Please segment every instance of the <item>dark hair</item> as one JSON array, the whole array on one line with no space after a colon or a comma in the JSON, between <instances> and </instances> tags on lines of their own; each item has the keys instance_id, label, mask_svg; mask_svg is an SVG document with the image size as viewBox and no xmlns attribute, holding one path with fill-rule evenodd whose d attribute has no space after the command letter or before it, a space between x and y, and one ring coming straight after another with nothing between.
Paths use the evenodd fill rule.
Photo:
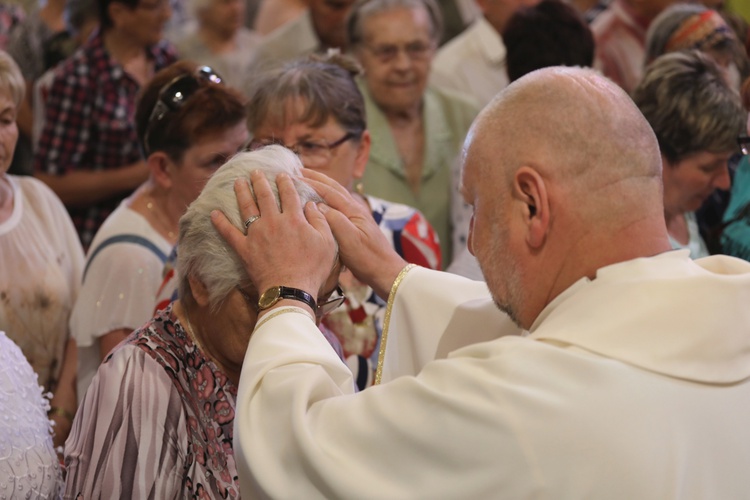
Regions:
<instances>
[{"instance_id":1,"label":"dark hair","mask_svg":"<svg viewBox=\"0 0 750 500\"><path fill-rule=\"evenodd\" d=\"M97 2L99 13L99 19L102 31L108 30L114 26L108 10L110 5L114 3L120 3L131 9L135 9L141 0L97 0Z\"/></svg>"},{"instance_id":2,"label":"dark hair","mask_svg":"<svg viewBox=\"0 0 750 500\"><path fill-rule=\"evenodd\" d=\"M175 161L180 162L184 152L206 135L219 133L244 121L247 115L244 99L238 91L223 84L207 82L188 98L179 110L167 113L159 123L149 131L149 145L144 144L144 137L148 128L151 114L163 87L180 75L194 75L199 65L191 61L182 60L175 63L159 71L141 93L139 97L135 115L137 133L142 149L152 152L157 151L165 152Z\"/></svg>"},{"instance_id":3,"label":"dark hair","mask_svg":"<svg viewBox=\"0 0 750 500\"><path fill-rule=\"evenodd\" d=\"M358 0L354 5L348 17L346 25L348 46L352 47L360 44L363 40L362 26L364 20L371 16L382 12L386 12L398 8L424 8L428 14L432 25L432 38L435 42L439 42L442 36L443 28L443 21L441 12L439 7L435 0Z\"/></svg>"},{"instance_id":4,"label":"dark hair","mask_svg":"<svg viewBox=\"0 0 750 500\"><path fill-rule=\"evenodd\" d=\"M306 107L299 121L314 127L320 127L332 116L346 131L360 136L366 128L365 104L361 93L356 85L355 78L361 71L360 67L352 58L335 53L324 56L313 55L290 62L279 68L263 74L255 81L250 93L248 108L248 127L251 133L261 124L270 123L282 127L286 126L285 120L286 104L290 99L300 98Z\"/></svg>"},{"instance_id":5,"label":"dark hair","mask_svg":"<svg viewBox=\"0 0 750 500\"><path fill-rule=\"evenodd\" d=\"M576 66L589 67L593 64L595 44L591 30L575 8L559 0L544 0L535 6L520 9L510 18L502 34L502 38L507 50L506 61L509 80L513 81L535 70L552 66Z\"/></svg>"}]
</instances>

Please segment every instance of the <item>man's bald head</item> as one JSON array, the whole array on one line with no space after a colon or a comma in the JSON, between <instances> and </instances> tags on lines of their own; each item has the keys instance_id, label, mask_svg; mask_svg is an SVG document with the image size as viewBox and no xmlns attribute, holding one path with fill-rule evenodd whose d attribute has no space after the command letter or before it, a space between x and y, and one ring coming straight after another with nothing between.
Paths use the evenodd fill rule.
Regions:
<instances>
[{"instance_id":1,"label":"man's bald head","mask_svg":"<svg viewBox=\"0 0 750 500\"><path fill-rule=\"evenodd\" d=\"M552 181L564 183L568 189L585 192L589 197L602 188L611 189L611 185L634 179L650 182L656 191L661 177L661 161L657 141L648 123L627 94L619 87L592 70L580 68L554 67L532 72L506 88L483 111L475 122L468 147L476 147L486 161L481 162L483 177L504 171L508 183L516 169L523 165L533 165L544 176Z\"/></svg>"},{"instance_id":2,"label":"man's bald head","mask_svg":"<svg viewBox=\"0 0 750 500\"><path fill-rule=\"evenodd\" d=\"M484 109L473 125L466 143L463 178L464 196L475 208L469 246L476 256L497 304L527 329L550 300L580 278L594 276L600 267L632 258L654 254L668 249L663 213L661 185L661 159L656 139L648 123L629 97L615 84L590 69L555 67L535 71L511 84Z\"/></svg>"}]
</instances>

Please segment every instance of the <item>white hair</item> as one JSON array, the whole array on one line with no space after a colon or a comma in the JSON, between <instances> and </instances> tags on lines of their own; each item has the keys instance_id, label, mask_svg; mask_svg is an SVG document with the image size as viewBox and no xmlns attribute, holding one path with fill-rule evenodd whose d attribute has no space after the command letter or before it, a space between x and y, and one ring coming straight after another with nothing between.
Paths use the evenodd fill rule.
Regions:
<instances>
[{"instance_id":1,"label":"white hair","mask_svg":"<svg viewBox=\"0 0 750 500\"><path fill-rule=\"evenodd\" d=\"M239 257L215 229L210 219L212 210L220 210L236 228L245 231L234 189L235 179L249 179L251 171L258 170L263 172L270 183L278 204L279 200L278 188L275 181L277 174L286 173L291 176L302 203L323 201L313 188L298 178L303 167L298 157L291 151L281 146L273 145L251 152L239 153L217 170L209 180L199 196L189 207L180 220L180 231L177 262L177 267L180 299L188 304L193 304L194 300L188 277L192 276L202 282L208 291L210 307L216 309L235 287L247 288L253 286Z\"/></svg>"}]
</instances>

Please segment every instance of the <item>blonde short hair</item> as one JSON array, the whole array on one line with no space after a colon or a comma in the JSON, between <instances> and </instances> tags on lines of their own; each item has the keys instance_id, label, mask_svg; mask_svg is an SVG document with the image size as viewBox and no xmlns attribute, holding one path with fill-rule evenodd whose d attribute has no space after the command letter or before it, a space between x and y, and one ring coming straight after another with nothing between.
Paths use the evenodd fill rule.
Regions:
<instances>
[{"instance_id":1,"label":"blonde short hair","mask_svg":"<svg viewBox=\"0 0 750 500\"><path fill-rule=\"evenodd\" d=\"M5 92L13 101L16 107L19 107L24 96L25 90L25 82L19 67L13 59L7 52L0 50L0 92Z\"/></svg>"}]
</instances>

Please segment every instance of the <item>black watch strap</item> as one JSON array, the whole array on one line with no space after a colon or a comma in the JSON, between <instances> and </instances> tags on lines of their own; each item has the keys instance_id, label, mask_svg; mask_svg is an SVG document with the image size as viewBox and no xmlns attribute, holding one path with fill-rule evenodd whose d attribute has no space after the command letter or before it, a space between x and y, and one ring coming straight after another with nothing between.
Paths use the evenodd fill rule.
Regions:
<instances>
[{"instance_id":1,"label":"black watch strap","mask_svg":"<svg viewBox=\"0 0 750 500\"><path fill-rule=\"evenodd\" d=\"M306 303L315 313L317 310L316 300L308 293L303 290L295 288L283 286L276 286L270 288L263 293L260 298L258 304L259 310L263 310L273 306L280 300L287 299L297 300Z\"/></svg>"}]
</instances>

